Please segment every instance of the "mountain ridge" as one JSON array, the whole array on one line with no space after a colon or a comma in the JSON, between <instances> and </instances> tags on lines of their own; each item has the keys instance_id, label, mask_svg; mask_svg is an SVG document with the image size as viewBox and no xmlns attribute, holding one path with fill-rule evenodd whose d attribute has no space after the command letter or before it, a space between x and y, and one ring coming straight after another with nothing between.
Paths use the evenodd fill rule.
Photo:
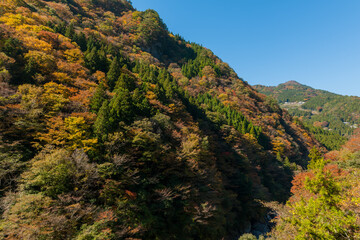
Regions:
<instances>
[{"instance_id":1,"label":"mountain ridge","mask_svg":"<svg viewBox=\"0 0 360 240\"><path fill-rule=\"evenodd\" d=\"M340 137L343 136L348 138L359 125L360 108L358 107L360 103L360 98L355 96L346 96L329 92L324 90L317 89L301 84L294 83L290 81L285 84L280 84L274 87L268 87L260 85L255 85L254 88L265 95L273 97L293 116L301 118L307 126L311 128L323 141L325 137L318 132L327 133L312 127L319 127L325 129L329 133L329 129L342 136L336 137L340 139L339 143L335 144L336 135L332 137L331 143L326 143L327 147L331 149L339 149L341 144L346 140Z\"/></svg>"},{"instance_id":2,"label":"mountain ridge","mask_svg":"<svg viewBox=\"0 0 360 240\"><path fill-rule=\"evenodd\" d=\"M262 222L267 211L258 201L286 201L289 195L293 173L307 166L309 149L316 147L326 151L309 132L271 99L260 94L238 77L232 68L209 50L168 32L166 25L155 10L136 11L128 0L69 1L7 0L0 3L0 78L1 82L0 161L0 193L4 204L1 205L0 236L5 239L177 239L206 239L235 238L248 229L255 231L256 223Z\"/></svg>"}]
</instances>

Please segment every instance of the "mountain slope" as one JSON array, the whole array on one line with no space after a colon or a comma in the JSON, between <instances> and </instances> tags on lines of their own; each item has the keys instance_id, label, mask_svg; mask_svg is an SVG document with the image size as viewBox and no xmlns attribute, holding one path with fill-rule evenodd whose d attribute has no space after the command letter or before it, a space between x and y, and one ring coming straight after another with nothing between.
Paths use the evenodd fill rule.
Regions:
<instances>
[{"instance_id":1,"label":"mountain slope","mask_svg":"<svg viewBox=\"0 0 360 240\"><path fill-rule=\"evenodd\" d=\"M360 98L355 96L344 96L312 88L298 83L293 80L275 87L268 87L260 85L253 86L258 91L268 96L271 96L277 99L281 105L281 107L287 109L291 115L301 118L308 128L320 137L323 137L324 134L330 135L334 135L332 138L341 139L337 144L334 139L324 144L330 149L339 149L341 145L345 142L345 138L335 135L339 135L347 137L353 133L353 130L359 126L360 122L359 118L360 114ZM325 131L320 130L319 127L325 129ZM332 133L329 132L328 129L332 129Z\"/></svg>"},{"instance_id":2,"label":"mountain slope","mask_svg":"<svg viewBox=\"0 0 360 240\"><path fill-rule=\"evenodd\" d=\"M277 86L272 86L254 85L254 88L265 95L269 95L277 99L279 103L292 102L305 102L317 97L322 96L328 96L330 97L335 96L338 94L331 93L323 90L315 89L292 80Z\"/></svg>"},{"instance_id":3,"label":"mountain slope","mask_svg":"<svg viewBox=\"0 0 360 240\"><path fill-rule=\"evenodd\" d=\"M1 128L0 181L2 198L0 234L3 239L117 239L121 238L160 239L215 239L238 236L254 223L261 221L266 211L255 199L286 201L293 170L306 165L309 149L320 144L285 111L281 110L277 104L260 94L239 78L233 70L207 49L170 33L156 12L152 10L141 12L135 10L127 0L79 0L57 1L27 0L7 0L1 2L0 32Z\"/></svg>"}]
</instances>

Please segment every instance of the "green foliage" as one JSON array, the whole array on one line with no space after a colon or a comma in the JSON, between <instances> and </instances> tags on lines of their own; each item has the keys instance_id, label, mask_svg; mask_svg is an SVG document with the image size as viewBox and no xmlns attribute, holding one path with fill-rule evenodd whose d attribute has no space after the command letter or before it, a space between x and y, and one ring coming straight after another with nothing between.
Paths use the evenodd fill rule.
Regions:
<instances>
[{"instance_id":1,"label":"green foliage","mask_svg":"<svg viewBox=\"0 0 360 240\"><path fill-rule=\"evenodd\" d=\"M115 91L115 95L110 102L109 106L110 110L110 120L112 124L113 125L121 121L127 122L127 123L131 122L134 116L132 99L130 93L128 89L121 88L117 88Z\"/></svg>"},{"instance_id":2,"label":"green foliage","mask_svg":"<svg viewBox=\"0 0 360 240\"><path fill-rule=\"evenodd\" d=\"M97 87L95 92L90 101L90 109L94 112L98 112L101 107L102 106L104 101L106 98L106 88L103 83L100 83Z\"/></svg>"},{"instance_id":3,"label":"green foliage","mask_svg":"<svg viewBox=\"0 0 360 240\"><path fill-rule=\"evenodd\" d=\"M344 143L346 142L346 138L333 131L325 130L319 127L315 127L311 125L304 123L305 128L314 135L317 140L321 143L329 150L339 150Z\"/></svg>"},{"instance_id":4,"label":"green foliage","mask_svg":"<svg viewBox=\"0 0 360 240\"><path fill-rule=\"evenodd\" d=\"M224 118L222 123L221 118L214 119L216 123L220 125L225 124L232 126L241 133L244 134L248 133L252 135L257 139L259 139L261 135L261 128L253 125L244 115L237 111L232 109L228 106L224 106L218 99L213 97L209 94L200 95L195 99L197 105L205 109L206 111L217 112Z\"/></svg>"},{"instance_id":5,"label":"green foliage","mask_svg":"<svg viewBox=\"0 0 360 240\"><path fill-rule=\"evenodd\" d=\"M16 176L24 169L25 165L26 164L22 161L21 161L23 157L20 152L14 152L8 151L4 148L0 148L1 149L0 158L0 195L1 195L10 187L14 184L16 180Z\"/></svg>"},{"instance_id":6,"label":"green foliage","mask_svg":"<svg viewBox=\"0 0 360 240\"><path fill-rule=\"evenodd\" d=\"M71 190L73 186L73 181L74 167L73 163L69 160L69 152L62 150L58 150L44 156L40 155L33 164L31 168L23 175L24 183L24 189L32 193L43 192L46 196L55 197L59 194L64 193Z\"/></svg>"},{"instance_id":7,"label":"green foliage","mask_svg":"<svg viewBox=\"0 0 360 240\"><path fill-rule=\"evenodd\" d=\"M110 88L111 89L113 89L115 87L116 81L117 81L119 77L121 72L121 68L119 59L116 56L112 61L110 65L109 70L107 73L108 84Z\"/></svg>"},{"instance_id":8,"label":"green foliage","mask_svg":"<svg viewBox=\"0 0 360 240\"><path fill-rule=\"evenodd\" d=\"M105 100L102 105L97 115L96 121L94 123L94 132L97 137L102 140L104 140L107 134L111 130L110 113L109 104L107 100Z\"/></svg>"},{"instance_id":9,"label":"green foliage","mask_svg":"<svg viewBox=\"0 0 360 240\"><path fill-rule=\"evenodd\" d=\"M146 44L151 44L158 40L162 35L164 35L167 28L166 26L160 18L157 12L151 9L149 9L141 13L140 18L141 16L141 25L140 23L137 30L139 33L141 38L145 43Z\"/></svg>"},{"instance_id":10,"label":"green foliage","mask_svg":"<svg viewBox=\"0 0 360 240\"><path fill-rule=\"evenodd\" d=\"M266 239L262 236L262 235L258 238L252 234L250 233L246 234L244 234L241 236L240 237L238 240L259 240L257 239L262 240Z\"/></svg>"},{"instance_id":11,"label":"green foliage","mask_svg":"<svg viewBox=\"0 0 360 240\"><path fill-rule=\"evenodd\" d=\"M280 103L293 102L304 102L303 104L297 105L289 105L283 104L282 107L288 110L293 116L302 117L304 122L309 130L314 134L316 138L326 146L329 150L338 149L345 141L343 137L338 137L339 142L336 139L337 135L348 136L352 134L354 129L355 124L360 124L358 117L360 110L360 100L358 97L348 96L343 96L321 90L311 88L293 81L291 81L286 83L278 85L277 87L267 87L259 85L255 86L256 89L269 96L276 98ZM314 122L328 122L327 129L332 129L332 132L321 132L319 129L310 127Z\"/></svg>"},{"instance_id":12,"label":"green foliage","mask_svg":"<svg viewBox=\"0 0 360 240\"><path fill-rule=\"evenodd\" d=\"M23 51L21 47L21 43L18 39L10 37L11 38L6 39L6 40L3 47L3 51L9 56L14 57L18 57Z\"/></svg>"},{"instance_id":13,"label":"green foliage","mask_svg":"<svg viewBox=\"0 0 360 240\"><path fill-rule=\"evenodd\" d=\"M89 47L86 53L85 51L85 66L93 72L95 72L98 70L103 72L107 72L108 68L108 59L107 59L105 50L103 48L99 49L96 48L98 47L92 47L89 51Z\"/></svg>"},{"instance_id":14,"label":"green foliage","mask_svg":"<svg viewBox=\"0 0 360 240\"><path fill-rule=\"evenodd\" d=\"M129 91L133 91L136 87L134 80L134 78L131 78L129 75L125 74L122 73L119 77L116 83L115 89L119 88L128 89Z\"/></svg>"},{"instance_id":15,"label":"green foliage","mask_svg":"<svg viewBox=\"0 0 360 240\"><path fill-rule=\"evenodd\" d=\"M2 28L0 32L0 79L5 83L0 86L5 97L0 98L1 130L0 178L2 191L7 191L1 205L4 211L0 225L0 237L11 239L221 239L244 227L244 223L253 222L263 217L264 210L254 199L284 200L289 193L292 170L296 169L291 156L302 154L298 149L306 152L307 144L300 142L302 128L293 127L286 112L280 112L275 103L269 100L261 101L261 97L236 75L232 69L209 50L170 33L156 11L137 12L127 0L64 1L56 3L35 0L29 5L23 1L6 1L0 4L8 7L0 17ZM280 142L289 142L289 158L280 157L278 162L274 154L260 146L265 135L272 135L286 127L283 136L277 136Z\"/></svg>"},{"instance_id":16,"label":"green foliage","mask_svg":"<svg viewBox=\"0 0 360 240\"><path fill-rule=\"evenodd\" d=\"M340 202L342 198L342 191L340 186L332 175L330 171L325 169L325 162L316 149L312 149L310 154L311 160L308 168L313 170L315 176L311 178L307 177L305 181L305 189L314 195L306 200L302 198L301 200L290 205L292 216L287 220L296 230L296 235L295 239L348 239L349 236L352 236L354 230L358 228L356 224L356 218L353 212L349 211L343 211L340 206Z\"/></svg>"},{"instance_id":17,"label":"green foliage","mask_svg":"<svg viewBox=\"0 0 360 240\"><path fill-rule=\"evenodd\" d=\"M212 53L209 53L209 50L207 50L200 46L195 44L192 44L193 49L194 48L197 55L195 59L190 59L187 63L182 66L182 72L185 77L190 78L197 76L202 76L202 70L203 70L205 66L209 66L214 69L218 77L220 75L220 71L219 67L215 64L214 58L212 58Z\"/></svg>"},{"instance_id":18,"label":"green foliage","mask_svg":"<svg viewBox=\"0 0 360 240\"><path fill-rule=\"evenodd\" d=\"M84 224L81 228L81 229L78 235L73 239L78 240L89 240L106 239L108 240L115 239L115 235L113 234L108 226L108 222L105 218L105 220L100 220L91 225Z\"/></svg>"}]
</instances>

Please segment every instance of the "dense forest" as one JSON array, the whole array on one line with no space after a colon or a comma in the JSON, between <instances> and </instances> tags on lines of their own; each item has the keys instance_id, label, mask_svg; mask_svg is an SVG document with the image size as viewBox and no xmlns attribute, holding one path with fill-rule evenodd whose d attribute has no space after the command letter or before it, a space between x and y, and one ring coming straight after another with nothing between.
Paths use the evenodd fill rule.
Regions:
<instances>
[{"instance_id":1,"label":"dense forest","mask_svg":"<svg viewBox=\"0 0 360 240\"><path fill-rule=\"evenodd\" d=\"M216 56L208 49L170 32L155 10L137 11L128 0L6 0L0 2L0 184L0 238L6 239L235 239L247 232L259 233L258 226L265 223L270 207L262 203L273 201L285 203L291 195L291 182L295 173L307 167L311 148L316 147L323 154L326 150L298 119L294 119L272 99L259 93L237 76L231 67ZM343 222L352 228L353 220Z\"/></svg>"},{"instance_id":2,"label":"dense forest","mask_svg":"<svg viewBox=\"0 0 360 240\"><path fill-rule=\"evenodd\" d=\"M281 107L287 110L291 115L300 119L308 130L323 144L330 150L339 150L342 144L353 134L354 130L360 126L360 98L355 96L344 96L332 93L322 90L314 89L308 86L292 81L290 81L275 87L268 87L260 85L255 85L254 88L265 95L273 97L279 102Z\"/></svg>"},{"instance_id":3,"label":"dense forest","mask_svg":"<svg viewBox=\"0 0 360 240\"><path fill-rule=\"evenodd\" d=\"M282 205L274 202L264 204L275 210L279 216L274 220L277 224L270 234L271 239L331 239L335 240L342 239L360 239L360 219L359 204L360 196L359 185L360 163L360 131L355 131L355 133L342 147L339 151L333 151L329 152L324 156L314 148L309 155L311 159L306 171L302 171L295 176L292 182L293 185L291 189L292 195L285 205ZM239 239L257 239L254 235L250 234L246 234Z\"/></svg>"}]
</instances>

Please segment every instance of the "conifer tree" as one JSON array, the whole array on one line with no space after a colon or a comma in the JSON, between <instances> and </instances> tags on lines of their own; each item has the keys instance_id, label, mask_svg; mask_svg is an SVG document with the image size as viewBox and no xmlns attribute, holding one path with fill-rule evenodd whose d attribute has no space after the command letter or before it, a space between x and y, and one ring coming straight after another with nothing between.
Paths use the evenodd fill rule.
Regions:
<instances>
[{"instance_id":1,"label":"conifer tree","mask_svg":"<svg viewBox=\"0 0 360 240\"><path fill-rule=\"evenodd\" d=\"M119 77L121 72L120 69L121 69L120 64L118 58L119 57L115 57L111 63L109 69L108 73L107 71L107 76L108 82L110 89L113 89L115 87L116 81L117 81Z\"/></svg>"},{"instance_id":2,"label":"conifer tree","mask_svg":"<svg viewBox=\"0 0 360 240\"><path fill-rule=\"evenodd\" d=\"M74 24L71 22L66 28L65 32L65 36L73 40L73 38L75 34Z\"/></svg>"},{"instance_id":3,"label":"conifer tree","mask_svg":"<svg viewBox=\"0 0 360 240\"><path fill-rule=\"evenodd\" d=\"M96 72L94 71L98 70L98 66L100 59L98 53L98 51L96 47L93 47L92 49L85 54L85 63L86 67L90 69L92 72Z\"/></svg>"},{"instance_id":4,"label":"conifer tree","mask_svg":"<svg viewBox=\"0 0 360 240\"><path fill-rule=\"evenodd\" d=\"M116 124L118 122L123 121L127 123L131 122L133 118L133 111L134 107L132 103L132 99L131 97L128 89L121 88L117 88L119 89L116 89L116 94L113 98L110 103L110 117L112 124Z\"/></svg>"},{"instance_id":5,"label":"conifer tree","mask_svg":"<svg viewBox=\"0 0 360 240\"><path fill-rule=\"evenodd\" d=\"M94 132L95 134L100 140L104 141L108 132L109 132L111 128L111 124L109 120L110 116L109 104L108 100L105 100L102 105L97 115L96 122L95 120L94 127Z\"/></svg>"},{"instance_id":6,"label":"conifer tree","mask_svg":"<svg viewBox=\"0 0 360 240\"><path fill-rule=\"evenodd\" d=\"M105 84L100 83L97 88L93 96L90 101L90 108L92 112L98 112L102 105L104 100L106 99L106 89L104 85Z\"/></svg>"}]
</instances>

